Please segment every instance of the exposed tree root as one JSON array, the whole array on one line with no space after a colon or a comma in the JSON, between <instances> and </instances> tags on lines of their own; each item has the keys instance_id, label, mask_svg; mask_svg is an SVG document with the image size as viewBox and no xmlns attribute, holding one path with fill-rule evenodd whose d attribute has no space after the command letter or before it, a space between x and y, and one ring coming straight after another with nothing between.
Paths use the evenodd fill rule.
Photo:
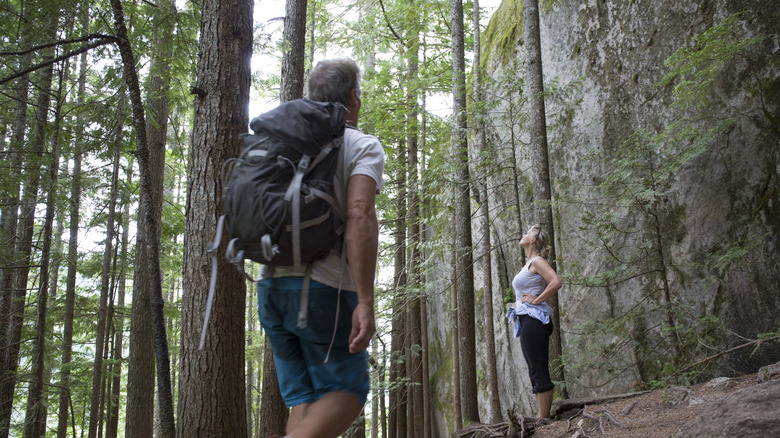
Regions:
<instances>
[{"instance_id":1,"label":"exposed tree root","mask_svg":"<svg viewBox=\"0 0 780 438\"><path fill-rule=\"evenodd\" d=\"M462 429L455 432L452 436L454 438L525 438L532 436L535 428L551 423L550 419L542 419L535 417L528 417L514 414L510 414L510 421L496 424L472 424Z\"/></svg>"}]
</instances>

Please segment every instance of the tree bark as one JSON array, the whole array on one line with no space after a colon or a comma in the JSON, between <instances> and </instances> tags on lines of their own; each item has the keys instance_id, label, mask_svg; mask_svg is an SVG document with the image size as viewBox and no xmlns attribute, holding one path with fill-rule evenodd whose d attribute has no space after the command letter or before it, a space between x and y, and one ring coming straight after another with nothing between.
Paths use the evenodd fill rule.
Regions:
<instances>
[{"instance_id":1,"label":"tree bark","mask_svg":"<svg viewBox=\"0 0 780 438\"><path fill-rule=\"evenodd\" d=\"M162 279L159 260L159 220L153 216L151 208L146 208L145 213L145 226L147 257L147 268L150 272L155 351L157 370L157 391L163 437L172 438L175 434L175 424L173 416L173 401L170 377L170 363L168 354L167 335L165 330L164 307L162 296ZM147 141L144 110L132 48L129 42L121 0L111 0L118 47L121 55L124 77L127 84L132 106L133 122L136 134L137 156L139 164L141 186L140 190L141 204L151 205L154 192L150 161L150 152Z\"/></svg>"},{"instance_id":2,"label":"tree bark","mask_svg":"<svg viewBox=\"0 0 780 438\"><path fill-rule=\"evenodd\" d=\"M422 298L424 294L424 287L421 270L423 265L421 254L422 238L420 233L421 221L418 164L420 129L418 121L419 113L419 42L420 23L419 10L413 2L410 9L408 39L406 90L407 109L406 126L407 132L408 164L406 168L408 176L408 186L412 189L407 191L408 219L406 223L409 230L407 234L409 259L408 268L413 293L411 299L407 319L411 337L410 341L411 349L406 355L410 369L408 375L411 379L411 385L409 389L408 423L409 437L430 437L429 405L424 388L424 383L427 379L427 364L422 360L428 346L423 343Z\"/></svg>"},{"instance_id":3,"label":"tree bark","mask_svg":"<svg viewBox=\"0 0 780 438\"><path fill-rule=\"evenodd\" d=\"M233 2L206 0L202 3L202 11L197 80L192 92L196 94L186 213L183 279L184 295L182 301L181 367L179 376L178 431L180 437L210 436L219 437L245 437L247 432L245 385L245 305L246 295L244 278L226 261L223 251L217 251L218 266L217 287L204 351L197 348L201 332L211 270L207 250L210 236L203 230L215 230L219 213L223 208L221 170L224 162L229 158L238 156L241 140L239 136L247 131L252 43L252 16L253 2L245 0ZM228 238L225 234L222 244L224 249Z\"/></svg>"},{"instance_id":4,"label":"tree bark","mask_svg":"<svg viewBox=\"0 0 780 438\"><path fill-rule=\"evenodd\" d=\"M38 198L41 168L45 151L46 133L48 126L48 113L50 106L50 96L53 66L42 69L39 79L39 91L36 102L35 128L29 146L29 153L25 165L25 173L27 177L23 193L19 226L18 256L19 262L15 273L13 297L11 308L10 326L7 334L10 338L7 344L9 358L8 362L14 374L4 374L7 379L11 380L10 395L13 396L16 366L21 338L25 303L30 269L33 257L32 253L35 221L34 213ZM31 437L37 432L36 423L40 414L41 380L29 387L33 391L27 399L33 401L28 410L29 417L25 418L24 436ZM43 373L42 357L33 360L41 367L36 372ZM52 19L51 32L56 29L56 20ZM45 318L40 327L44 329L45 337Z\"/></svg>"},{"instance_id":5,"label":"tree bark","mask_svg":"<svg viewBox=\"0 0 780 438\"><path fill-rule=\"evenodd\" d=\"M405 314L406 296L404 292L408 282L407 275L407 193L407 149L399 144L397 157L398 163L397 175L399 192L396 202L397 218L394 231L395 250L394 267L394 290L392 308L391 331L390 368L389 382L392 388L389 395L389 437L394 438L403 438L407 436L407 394L406 387L400 383L407 377L406 368L401 358L404 353L404 341L407 330Z\"/></svg>"},{"instance_id":6,"label":"tree bark","mask_svg":"<svg viewBox=\"0 0 780 438\"><path fill-rule=\"evenodd\" d=\"M269 340L265 338L263 361L263 375L261 393L260 427L259 432L259 437L269 437L280 432L285 433L288 416L288 411L282 400L273 360L273 356ZM268 373L273 374L273 378L266 377Z\"/></svg>"},{"instance_id":7,"label":"tree bark","mask_svg":"<svg viewBox=\"0 0 780 438\"><path fill-rule=\"evenodd\" d=\"M457 256L454 247L454 243L455 237L453 232L453 244L452 257L450 265L450 309L452 309L450 322L452 329L451 341L453 346L452 350L453 362L453 375L452 380L455 417L455 427L458 431L463 428L463 422L461 390L460 343L459 339L458 320L458 301L457 288L456 284L458 279L455 260Z\"/></svg>"},{"instance_id":8,"label":"tree bark","mask_svg":"<svg viewBox=\"0 0 780 438\"><path fill-rule=\"evenodd\" d=\"M281 78L280 101L285 102L303 97L305 53L306 16L307 0L287 0L283 33L284 47L281 70ZM260 411L261 435L284 434L286 430L286 425L288 413L281 395L270 343L266 341L264 346L263 381L263 393Z\"/></svg>"},{"instance_id":9,"label":"tree bark","mask_svg":"<svg viewBox=\"0 0 780 438\"><path fill-rule=\"evenodd\" d=\"M67 263L66 293L62 337L62 362L60 378L57 437L62 438L67 437L69 402L71 398L70 389L70 371L72 355L72 347L78 256L78 240L81 188L81 146L83 142L83 132L79 131L76 135L73 156L73 169L71 173L71 181L69 203L69 237ZM77 100L78 104L83 104L85 99L86 87L87 55L83 53L80 58L79 65ZM83 28L88 20L85 8L81 18ZM83 120L77 120L77 124L84 125Z\"/></svg>"},{"instance_id":10,"label":"tree bark","mask_svg":"<svg viewBox=\"0 0 780 438\"><path fill-rule=\"evenodd\" d=\"M526 0L523 5L527 54L528 85L530 100L530 110L529 127L531 139L531 154L533 158L534 175L536 182L534 186L534 204L536 220L541 223L549 235L551 244L550 263L554 269L556 265L555 234L552 210L552 200L546 130L546 122L539 22L538 0ZM562 351L559 316L560 312L557 295L548 300L550 305L555 311L553 317L553 333L551 337L551 347L550 351L551 363L559 359ZM554 381L566 382L562 367L553 367L551 371L551 376ZM561 389L563 397L566 397L565 383Z\"/></svg>"},{"instance_id":11,"label":"tree bark","mask_svg":"<svg viewBox=\"0 0 780 438\"><path fill-rule=\"evenodd\" d=\"M305 63L305 44L306 28L307 0L286 0L286 14L283 31L284 47L281 69L281 87L280 98L281 102L302 98L303 94Z\"/></svg>"},{"instance_id":12,"label":"tree bark","mask_svg":"<svg viewBox=\"0 0 780 438\"><path fill-rule=\"evenodd\" d=\"M121 216L122 226L120 257L121 272L119 278L117 289L118 300L116 307L120 311L115 315L114 346L112 355L115 369L113 373L112 391L110 395L109 414L106 429L106 438L116 438L118 434L118 420L121 388L123 343L124 337L124 322L126 313L125 304L127 269L129 234L129 206L130 202L128 190L123 190L121 205L123 206L123 211ZM132 185L132 162L130 162L128 167L126 187Z\"/></svg>"},{"instance_id":13,"label":"tree bark","mask_svg":"<svg viewBox=\"0 0 780 438\"><path fill-rule=\"evenodd\" d=\"M155 379L155 362L148 359L154 355L154 332L152 310L152 285L149 270L143 261L148 259L149 238L146 232L148 215L154 218L156 224L155 235L159 235L162 211L165 156L169 110L168 90L170 82L169 64L171 56L171 44L175 19L175 6L171 0L164 0L157 3L160 10L153 18L154 32L152 37L154 50L151 56L147 89L148 120L145 124L148 140L151 187L151 204L140 203L138 213L138 232L136 238L136 260L141 261L134 264L134 272L129 349L127 395L125 435L129 438L144 438L152 435L154 426L154 387L148 384Z\"/></svg>"},{"instance_id":14,"label":"tree bark","mask_svg":"<svg viewBox=\"0 0 780 438\"><path fill-rule=\"evenodd\" d=\"M20 233L23 229L19 223L20 189L24 178L26 187L36 172L37 168L25 175L15 170L23 167L24 146L27 129L27 118L29 87L29 78L25 76L18 79L14 91L15 106L11 137L6 155L9 168L8 179L16 184L9 184L10 191L3 193L2 227L0 231L2 238L3 257L0 296L0 356L0 438L7 438L9 434L15 388L24 299L26 292L26 283L23 287L18 284L19 257L21 253L19 246L22 242ZM18 63L21 71L31 64L30 55L23 55ZM22 31L19 40L19 46L23 48L27 33Z\"/></svg>"},{"instance_id":15,"label":"tree bark","mask_svg":"<svg viewBox=\"0 0 780 438\"><path fill-rule=\"evenodd\" d=\"M479 178L474 178L478 196L480 228L478 232L482 239L483 254L480 258L480 266L483 279L484 295L483 314L485 322L485 328L488 395L490 406L488 422L494 424L501 421L502 413L500 405L496 360L493 312L493 289L491 256L492 252L491 243L489 207L489 200L487 186L487 173L492 163L487 157L491 156L488 151L485 129L485 113L483 109L485 104L484 92L482 83L480 25L480 17L479 0L474 0L473 9L474 49L474 74L475 130L478 155L477 163L486 174Z\"/></svg>"},{"instance_id":16,"label":"tree bark","mask_svg":"<svg viewBox=\"0 0 780 438\"><path fill-rule=\"evenodd\" d=\"M27 397L27 405L23 438L37 438L44 436L46 421L46 406L43 393L45 370L47 323L49 292L49 269L51 257L52 231L55 212L55 198L57 191L57 184L59 165L59 150L56 138L57 134L61 102L57 101L57 106L52 147L48 167L49 172L48 185L47 205L43 228L43 244L41 254L41 265L39 273L39 284L36 311L35 332L30 380ZM41 76L37 115L37 127L39 139L45 145L45 133L50 128L47 118L51 100L53 65L42 70ZM45 58L53 57L53 51L47 51Z\"/></svg>"},{"instance_id":17,"label":"tree bark","mask_svg":"<svg viewBox=\"0 0 780 438\"><path fill-rule=\"evenodd\" d=\"M467 424L479 422L476 373L476 355L474 293L470 201L470 178L468 166L466 103L464 34L462 0L451 0L453 69L453 107L454 117L451 154L454 164L454 181L452 189L455 211L454 215L456 264L455 268L458 275L456 284L458 301L458 325L460 349L461 382L461 395L464 420Z\"/></svg>"}]
</instances>

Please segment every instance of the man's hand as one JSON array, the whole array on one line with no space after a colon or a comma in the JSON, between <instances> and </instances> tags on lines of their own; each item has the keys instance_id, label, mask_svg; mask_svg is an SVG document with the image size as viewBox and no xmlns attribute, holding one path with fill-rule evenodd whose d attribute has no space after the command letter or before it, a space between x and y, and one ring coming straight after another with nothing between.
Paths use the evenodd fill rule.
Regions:
<instances>
[{"instance_id":1,"label":"man's hand","mask_svg":"<svg viewBox=\"0 0 780 438\"><path fill-rule=\"evenodd\" d=\"M349 338L349 351L353 354L365 350L368 346L371 339L376 331L374 310L373 305L359 302L352 315L352 329Z\"/></svg>"}]
</instances>

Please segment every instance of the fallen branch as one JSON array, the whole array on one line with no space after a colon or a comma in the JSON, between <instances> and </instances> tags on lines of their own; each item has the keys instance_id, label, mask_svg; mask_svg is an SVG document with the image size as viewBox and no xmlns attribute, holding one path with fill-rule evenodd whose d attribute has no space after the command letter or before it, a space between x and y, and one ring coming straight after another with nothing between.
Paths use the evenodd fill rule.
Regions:
<instances>
[{"instance_id":1,"label":"fallen branch","mask_svg":"<svg viewBox=\"0 0 780 438\"><path fill-rule=\"evenodd\" d=\"M637 399L630 404L625 407L624 408L621 413L625 416L630 414L635 407L639 402L641 400Z\"/></svg>"},{"instance_id":2,"label":"fallen branch","mask_svg":"<svg viewBox=\"0 0 780 438\"><path fill-rule=\"evenodd\" d=\"M557 414L572 409L580 409L587 405L595 405L623 399L635 397L650 392L650 390L630 393L622 394L588 398L572 399L556 400L553 404L555 410Z\"/></svg>"},{"instance_id":3,"label":"fallen branch","mask_svg":"<svg viewBox=\"0 0 780 438\"><path fill-rule=\"evenodd\" d=\"M670 377L675 376L703 363L704 363L730 353L755 344L759 344L771 341L780 340L780 336L775 336L764 339L757 339L746 343L720 352L705 358L687 366L671 374Z\"/></svg>"},{"instance_id":4,"label":"fallen branch","mask_svg":"<svg viewBox=\"0 0 780 438\"><path fill-rule=\"evenodd\" d=\"M623 424L609 411L605 409L600 410L595 412L597 414L604 414L611 422L619 427L623 428Z\"/></svg>"}]
</instances>

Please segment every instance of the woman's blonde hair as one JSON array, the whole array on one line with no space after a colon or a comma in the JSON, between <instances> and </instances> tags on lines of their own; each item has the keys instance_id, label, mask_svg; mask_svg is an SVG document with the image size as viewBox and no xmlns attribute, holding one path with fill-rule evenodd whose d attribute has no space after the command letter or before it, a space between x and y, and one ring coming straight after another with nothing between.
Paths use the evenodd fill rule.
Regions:
<instances>
[{"instance_id":1,"label":"woman's blonde hair","mask_svg":"<svg viewBox=\"0 0 780 438\"><path fill-rule=\"evenodd\" d=\"M538 255L545 259L548 259L551 249L549 235L542 225L543 224L537 224L531 227L531 232L532 232L531 236L535 238L534 248Z\"/></svg>"}]
</instances>

